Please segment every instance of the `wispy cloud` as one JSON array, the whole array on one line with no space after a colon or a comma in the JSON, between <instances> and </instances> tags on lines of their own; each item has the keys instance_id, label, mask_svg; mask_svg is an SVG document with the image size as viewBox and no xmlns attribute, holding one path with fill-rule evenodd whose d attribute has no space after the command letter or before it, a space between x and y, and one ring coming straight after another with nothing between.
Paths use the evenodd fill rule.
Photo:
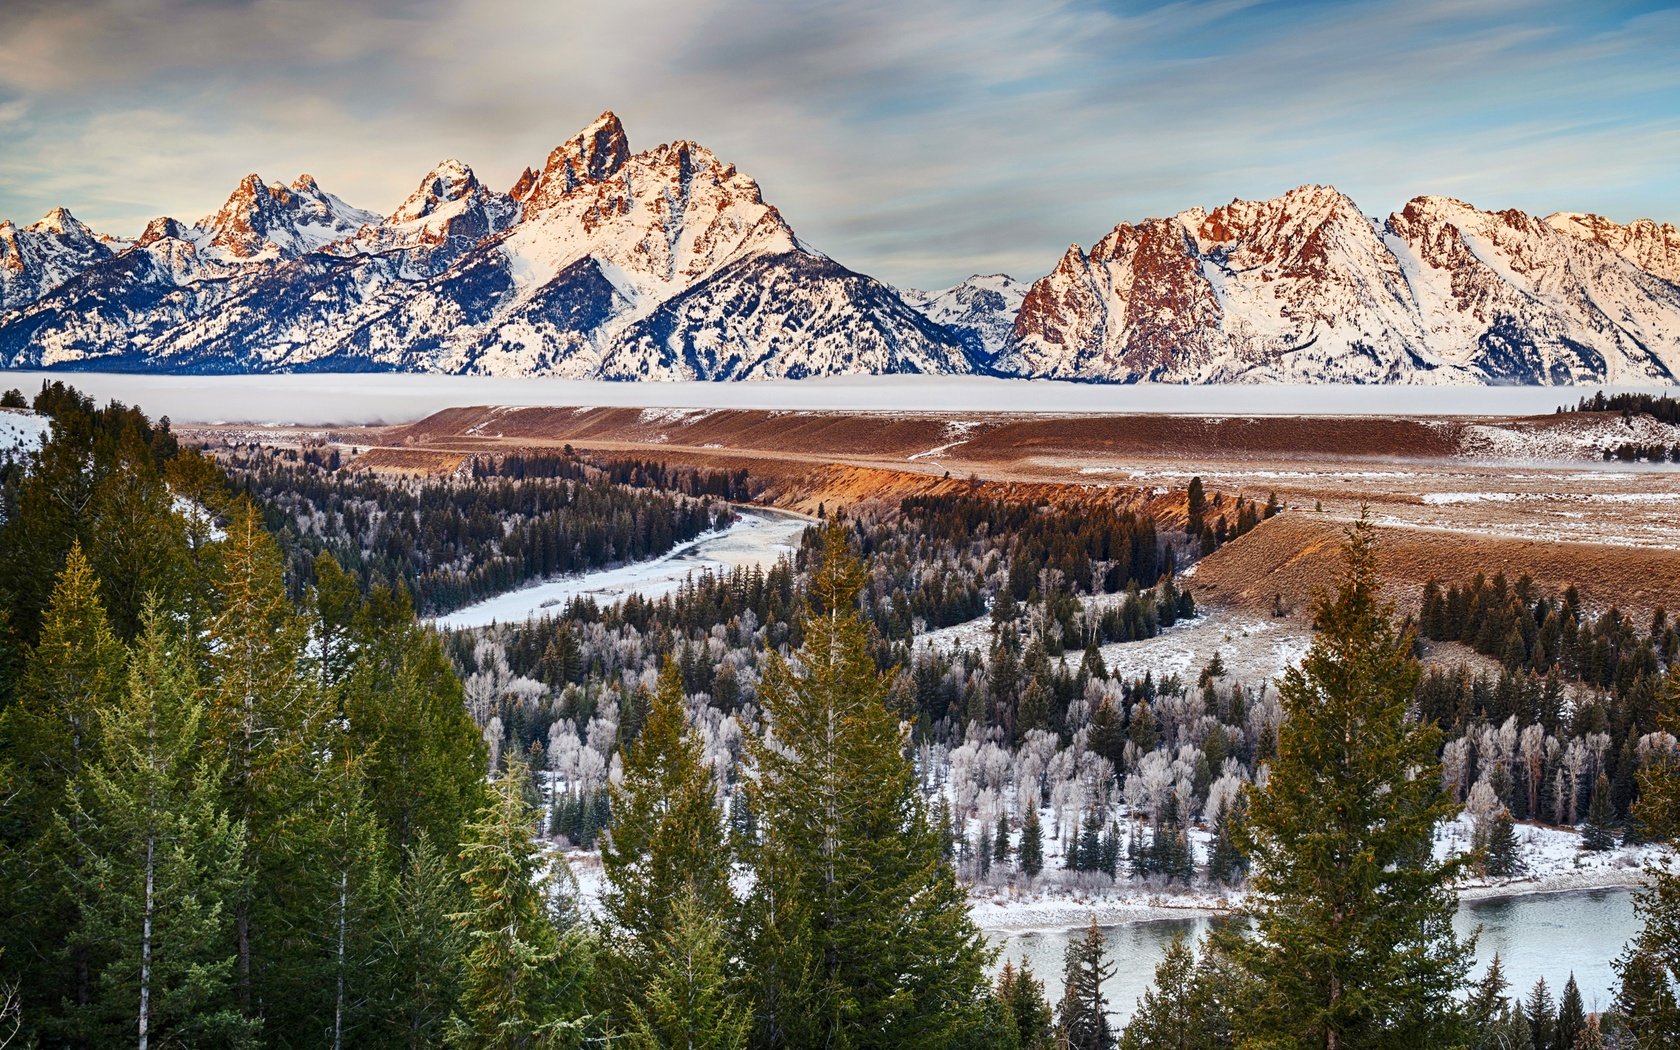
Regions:
<instances>
[{"instance_id":1,"label":"wispy cloud","mask_svg":"<svg viewBox=\"0 0 1680 1050\"><path fill-rule=\"evenodd\" d=\"M456 155L501 185L605 107L623 115L635 146L692 137L756 177L804 238L848 263L901 283L944 284L977 269L1038 275L1072 242L1090 244L1118 221L1279 192L1302 182L1334 182L1372 212L1386 212L1416 193L1446 192L1491 205L1680 218L1673 168L1680 100L1680 15L1666 4L1424 0L1347 3L926 0L913 4L852 0L812 6L763 0L624 0L620 3L533 5L515 0L242 0L14 0L0 8L0 215L30 218L61 202L100 226L130 232L159 212L192 217L211 211L247 170L285 179L305 170L357 205L390 209L437 159Z\"/></svg>"}]
</instances>

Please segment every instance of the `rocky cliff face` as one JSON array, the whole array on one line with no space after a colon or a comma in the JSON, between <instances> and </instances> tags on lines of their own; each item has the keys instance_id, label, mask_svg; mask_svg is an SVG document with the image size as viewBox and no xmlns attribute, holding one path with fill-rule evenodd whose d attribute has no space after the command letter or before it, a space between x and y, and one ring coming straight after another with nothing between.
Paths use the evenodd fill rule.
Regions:
<instances>
[{"instance_id":1,"label":"rocky cliff face","mask_svg":"<svg viewBox=\"0 0 1680 1050\"><path fill-rule=\"evenodd\" d=\"M160 217L132 243L99 237L60 208L26 229L0 223L0 366L113 368L213 372L333 369L652 379L745 379L873 373L976 373L1111 382L1608 383L1669 382L1680 376L1680 233L1647 220L1621 225L1593 214L1488 212L1446 197L1419 197L1382 221L1330 186L1303 186L1277 197L1118 225L1087 251L1075 245L1031 287L1004 275L976 276L942 292L898 291L804 245L752 178L698 144L682 140L634 153L619 118L606 112L499 193L457 160L442 161L388 217L353 208L304 175L287 185L247 176L216 213L192 224Z\"/></svg>"},{"instance_id":2,"label":"rocky cliff face","mask_svg":"<svg viewBox=\"0 0 1680 1050\"><path fill-rule=\"evenodd\" d=\"M893 289L804 247L752 179L694 142L676 142L633 154L619 118L608 112L552 152L539 173L528 168L509 195L489 190L458 160L441 163L390 216L382 218L351 208L304 176L288 187L246 178L219 212L192 226L160 219L131 248L90 261L71 279L15 295L20 308L0 321L0 362L15 366L76 364L197 371L394 369L470 373L717 379L891 371L972 371L973 362L958 336L907 306Z\"/></svg>"},{"instance_id":3,"label":"rocky cliff face","mask_svg":"<svg viewBox=\"0 0 1680 1050\"><path fill-rule=\"evenodd\" d=\"M1419 197L1382 223L1364 217L1352 201L1330 187L1305 186L1270 201L1235 201L1208 214L1194 209L1169 218L1119 226L1085 253L1076 246L1027 293L999 368L1013 374L1106 381L1241 382L1667 382L1680 372L1680 290L1661 274L1670 259L1660 228L1543 220L1518 212L1484 212L1449 198Z\"/></svg>"}]
</instances>

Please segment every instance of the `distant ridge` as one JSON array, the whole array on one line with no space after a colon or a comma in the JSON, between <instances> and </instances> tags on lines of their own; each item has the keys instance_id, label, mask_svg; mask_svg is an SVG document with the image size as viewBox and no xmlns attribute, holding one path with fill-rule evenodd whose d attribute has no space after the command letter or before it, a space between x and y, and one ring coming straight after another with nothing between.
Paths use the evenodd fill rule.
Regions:
<instances>
[{"instance_id":1,"label":"distant ridge","mask_svg":"<svg viewBox=\"0 0 1680 1050\"><path fill-rule=\"evenodd\" d=\"M945 291L900 290L850 269L804 244L751 178L695 142L680 141L633 153L621 121L609 111L555 149L505 193L485 186L464 162L443 160L388 217L354 208L304 174L286 185L247 175L217 212L193 223L159 217L133 242L97 235L61 207L27 228L0 222L0 367L178 372L383 371L649 380L729 380L875 374L987 374L1100 382L1510 384L1675 382L1680 373L1680 232L1646 219L1623 226L1595 215L1486 212L1450 198L1418 197L1384 221L1371 218L1332 186L1304 186L1277 197L1118 225L1087 251L1076 245L1031 286L1006 275L977 275Z\"/></svg>"}]
</instances>

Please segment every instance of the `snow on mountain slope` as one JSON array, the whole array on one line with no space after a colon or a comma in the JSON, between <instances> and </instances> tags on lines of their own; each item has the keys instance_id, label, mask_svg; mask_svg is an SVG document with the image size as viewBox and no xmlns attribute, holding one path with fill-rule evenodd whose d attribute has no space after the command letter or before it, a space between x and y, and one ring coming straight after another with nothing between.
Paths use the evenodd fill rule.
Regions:
<instances>
[{"instance_id":1,"label":"snow on mountain slope","mask_svg":"<svg viewBox=\"0 0 1680 1050\"><path fill-rule=\"evenodd\" d=\"M67 208L55 208L38 222L20 229L10 221L0 222L0 314L23 307L82 271L113 254L112 246L71 215Z\"/></svg>"},{"instance_id":2,"label":"snow on mountain slope","mask_svg":"<svg viewBox=\"0 0 1680 1050\"><path fill-rule=\"evenodd\" d=\"M1013 331L1014 321L1029 286L1005 274L973 275L950 288L938 291L903 289L900 294L904 301L937 324L945 326L958 334L973 355L979 360L990 361L1006 346Z\"/></svg>"},{"instance_id":3,"label":"snow on mountain slope","mask_svg":"<svg viewBox=\"0 0 1680 1050\"><path fill-rule=\"evenodd\" d=\"M481 241L502 231L518 220L522 210L516 199L484 187L466 164L452 159L443 161L423 178L418 188L384 221L365 225L347 240L326 247L333 254L403 254L399 271L404 277L421 278L438 274Z\"/></svg>"},{"instance_id":4,"label":"snow on mountain slope","mask_svg":"<svg viewBox=\"0 0 1680 1050\"><path fill-rule=\"evenodd\" d=\"M1516 212L1486 213L1449 198L1419 197L1381 225L1362 215L1352 201L1329 187L1303 186L1269 202L1236 201L1205 216L1200 210L1118 227L1086 253L1072 246L1052 273L1033 284L1017 317L1011 341L995 367L1015 375L1109 381L1248 382L1568 383L1673 381L1680 367L1680 297L1675 286L1630 261L1600 239L1565 234L1535 217Z\"/></svg>"},{"instance_id":5,"label":"snow on mountain slope","mask_svg":"<svg viewBox=\"0 0 1680 1050\"><path fill-rule=\"evenodd\" d=\"M1559 212L1546 217L1545 222L1559 231L1581 238L1596 241L1608 247L1636 266L1673 284L1680 284L1680 231L1671 224L1659 224L1649 219L1641 219L1626 225L1620 225L1599 215Z\"/></svg>"},{"instance_id":6,"label":"snow on mountain slope","mask_svg":"<svg viewBox=\"0 0 1680 1050\"><path fill-rule=\"evenodd\" d=\"M610 343L602 361L601 376L615 379L765 379L896 373L966 374L978 370L951 331L918 314L888 286L807 250L791 250L777 254L754 254L727 267L715 277L666 302Z\"/></svg>"},{"instance_id":7,"label":"snow on mountain slope","mask_svg":"<svg viewBox=\"0 0 1680 1050\"><path fill-rule=\"evenodd\" d=\"M289 187L281 183L265 184L256 173L244 177L220 210L196 224L194 239L204 254L221 261L253 261L297 257L354 234L361 227L380 222L379 215L353 207L322 189L308 174L300 175Z\"/></svg>"},{"instance_id":8,"label":"snow on mountain slope","mask_svg":"<svg viewBox=\"0 0 1680 1050\"><path fill-rule=\"evenodd\" d=\"M70 367L191 372L374 370L569 377L746 379L875 373L976 373L1099 381L1465 384L1674 381L1680 374L1680 233L1644 219L1624 226L1592 214L1487 212L1449 198L1419 197L1385 221L1371 218L1331 186L1303 186L1277 197L1118 225L1086 252L1076 245L1030 288L1004 275L976 276L942 292L898 291L805 246L752 178L698 144L682 140L634 153L619 118L608 112L551 151L540 169L526 168L507 194L487 188L463 162L442 161L387 218L354 208L303 175L288 185L246 177L218 211L193 225L161 217L132 243L97 237L61 209L26 230L0 223L0 367Z\"/></svg>"}]
</instances>

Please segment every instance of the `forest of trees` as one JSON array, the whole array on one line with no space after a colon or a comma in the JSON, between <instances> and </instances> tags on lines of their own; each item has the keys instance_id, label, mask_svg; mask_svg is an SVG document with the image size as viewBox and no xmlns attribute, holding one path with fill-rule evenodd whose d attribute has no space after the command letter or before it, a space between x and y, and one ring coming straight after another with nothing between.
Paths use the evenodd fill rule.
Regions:
<instances>
[{"instance_id":1,"label":"forest of trees","mask_svg":"<svg viewBox=\"0 0 1680 1050\"><path fill-rule=\"evenodd\" d=\"M466 477L451 479L393 479L362 470L346 469L338 451L278 449L252 445L222 452L235 491L249 495L263 510L266 525L280 537L289 559L288 577L297 595L313 583L312 564L319 553L328 553L364 586L406 587L420 615L438 615L540 579L654 557L734 520L727 501L747 495L745 479L729 473L671 469L634 461L594 464L571 455L474 457L462 468Z\"/></svg>"},{"instance_id":2,"label":"forest of trees","mask_svg":"<svg viewBox=\"0 0 1680 1050\"><path fill-rule=\"evenodd\" d=\"M406 585L387 586L301 548L204 455L178 447L165 423L51 386L35 402L54 422L52 437L0 493L0 999L0 1045L95 1046L1169 1047L1306 1046L1666 1047L1680 1032L1680 877L1660 880L1640 905L1646 929L1623 957L1616 1007L1603 1018L1582 1018L1578 994L1509 996L1497 971L1472 985L1467 945L1451 933L1452 885L1463 868L1498 855L1514 814L1559 814L1594 830L1673 842L1680 815L1679 685L1666 617L1642 631L1494 581L1434 594L1420 624L1500 647L1501 676L1423 674L1410 628L1378 598L1368 528L1352 529L1341 588L1316 606L1313 650L1277 684L1235 682L1216 657L1196 678L1110 675L1100 645L1149 636L1196 609L1164 573L1192 536L1160 536L1146 517L946 500L834 515L776 567L698 579L660 601L578 602L550 621L442 637L417 625ZM1250 920L1169 953L1131 1023L1117 1029L1101 988L1111 966L1097 930L1072 944L1060 975L1006 965L995 979L962 885L1099 887L1125 878L1156 887L1195 880L1249 886ZM633 463L585 484L671 485L682 500L725 497L740 483ZM1479 855L1434 860L1433 829L1466 804L1478 819ZM600 899L580 889L556 844L600 848ZM564 480L567 456L463 484ZM978 642L922 645L925 629L979 622ZM1212 838L1204 863L1188 846L1197 824Z\"/></svg>"},{"instance_id":3,"label":"forest of trees","mask_svg":"<svg viewBox=\"0 0 1680 1050\"><path fill-rule=\"evenodd\" d=\"M1631 422L1634 416L1646 416L1671 426L1680 425L1680 403L1666 394L1656 395L1633 392L1625 392L1608 395L1600 391L1591 397L1583 397L1573 409L1561 405L1557 411L1560 415L1568 411L1601 413L1619 412L1625 422ZM1601 453L1605 462L1613 459L1625 462L1680 462L1680 443L1625 441L1603 447Z\"/></svg>"}]
</instances>

